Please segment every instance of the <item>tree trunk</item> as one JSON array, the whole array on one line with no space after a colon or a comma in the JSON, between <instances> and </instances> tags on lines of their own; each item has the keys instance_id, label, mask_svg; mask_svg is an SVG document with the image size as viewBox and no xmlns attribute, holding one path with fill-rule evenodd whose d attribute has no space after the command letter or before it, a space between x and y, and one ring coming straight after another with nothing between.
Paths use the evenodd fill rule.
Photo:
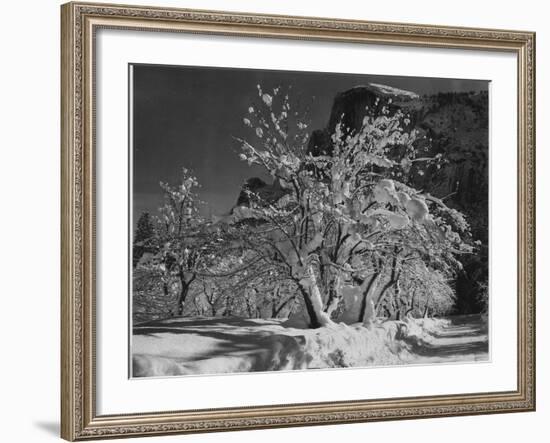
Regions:
<instances>
[{"instance_id":1,"label":"tree trunk","mask_svg":"<svg viewBox=\"0 0 550 443\"><path fill-rule=\"evenodd\" d=\"M193 299L193 303L195 308L195 310L197 313L197 315L202 316L203 312L203 310L201 306L199 304L197 300L197 299L196 295Z\"/></svg>"},{"instance_id":2,"label":"tree trunk","mask_svg":"<svg viewBox=\"0 0 550 443\"><path fill-rule=\"evenodd\" d=\"M423 315L423 318L428 318L429 307L428 304L426 304Z\"/></svg>"},{"instance_id":3,"label":"tree trunk","mask_svg":"<svg viewBox=\"0 0 550 443\"><path fill-rule=\"evenodd\" d=\"M280 293L280 287L278 284L274 289L272 295L271 302L272 300L271 307L271 318L276 318L277 313L278 309L277 305L277 301L279 297Z\"/></svg>"},{"instance_id":4,"label":"tree trunk","mask_svg":"<svg viewBox=\"0 0 550 443\"><path fill-rule=\"evenodd\" d=\"M317 328L328 325L333 323L327 313L323 311L323 305L322 296L318 285L316 276L313 268L310 264L307 270L308 276L300 280L299 283L300 291L304 299L305 306L309 317L311 328Z\"/></svg>"},{"instance_id":5,"label":"tree trunk","mask_svg":"<svg viewBox=\"0 0 550 443\"><path fill-rule=\"evenodd\" d=\"M300 285L300 291L302 295L306 309L309 319L309 324L310 328L318 328L321 326L319 322L315 311L312 304L309 294L309 288Z\"/></svg>"},{"instance_id":6,"label":"tree trunk","mask_svg":"<svg viewBox=\"0 0 550 443\"><path fill-rule=\"evenodd\" d=\"M408 317L414 310L415 301L417 293L417 292L418 291L414 290L412 295L410 304L406 312L405 313L405 317Z\"/></svg>"},{"instance_id":7,"label":"tree trunk","mask_svg":"<svg viewBox=\"0 0 550 443\"><path fill-rule=\"evenodd\" d=\"M179 316L183 315L184 306L186 298L188 294L189 289L189 285L187 284L182 284L182 285L177 301L177 315Z\"/></svg>"},{"instance_id":8,"label":"tree trunk","mask_svg":"<svg viewBox=\"0 0 550 443\"><path fill-rule=\"evenodd\" d=\"M245 299L247 310L247 311L249 318L254 318L254 310L251 303L250 298L249 300L248 296L244 296L246 297Z\"/></svg>"},{"instance_id":9,"label":"tree trunk","mask_svg":"<svg viewBox=\"0 0 550 443\"><path fill-rule=\"evenodd\" d=\"M400 289L400 285L399 276L398 276L395 282L394 296L396 309L396 320L400 321L401 317L401 310Z\"/></svg>"},{"instance_id":10,"label":"tree trunk","mask_svg":"<svg viewBox=\"0 0 550 443\"><path fill-rule=\"evenodd\" d=\"M372 325L375 315L373 299L381 273L377 272L372 274L370 278L365 278L361 284L361 287L363 295L359 315L359 321L368 326Z\"/></svg>"},{"instance_id":11,"label":"tree trunk","mask_svg":"<svg viewBox=\"0 0 550 443\"><path fill-rule=\"evenodd\" d=\"M330 318L333 312L337 309L339 304L342 299L341 286L341 280L339 275L332 280L330 287L329 293L329 297L325 311Z\"/></svg>"},{"instance_id":12,"label":"tree trunk","mask_svg":"<svg viewBox=\"0 0 550 443\"><path fill-rule=\"evenodd\" d=\"M376 310L378 310L382 303L384 302L385 296L387 292L394 284L395 283L391 280L385 284L380 292L380 293L375 304L375 305Z\"/></svg>"},{"instance_id":13,"label":"tree trunk","mask_svg":"<svg viewBox=\"0 0 550 443\"><path fill-rule=\"evenodd\" d=\"M384 300L386 294L389 289L398 285L399 280L401 272L402 271L398 271L398 253L396 248L395 254L392 261L392 265L390 277L389 281L385 284L376 302L375 307L375 311L379 311L378 310L381 304ZM398 318L400 314L396 311L399 311L399 303L395 301L395 295L394 300L390 300L390 304L394 305L396 309L395 314ZM395 290L399 291L399 287Z\"/></svg>"},{"instance_id":14,"label":"tree trunk","mask_svg":"<svg viewBox=\"0 0 550 443\"><path fill-rule=\"evenodd\" d=\"M180 278L181 288L178 297L176 307L177 305L177 312L179 316L183 315L184 306L189 290L191 284L194 280L196 276L194 275L187 279L184 272L180 272Z\"/></svg>"},{"instance_id":15,"label":"tree trunk","mask_svg":"<svg viewBox=\"0 0 550 443\"><path fill-rule=\"evenodd\" d=\"M432 297L428 295L428 297L427 297L424 311L423 318L428 318L430 309L431 298Z\"/></svg>"}]
</instances>

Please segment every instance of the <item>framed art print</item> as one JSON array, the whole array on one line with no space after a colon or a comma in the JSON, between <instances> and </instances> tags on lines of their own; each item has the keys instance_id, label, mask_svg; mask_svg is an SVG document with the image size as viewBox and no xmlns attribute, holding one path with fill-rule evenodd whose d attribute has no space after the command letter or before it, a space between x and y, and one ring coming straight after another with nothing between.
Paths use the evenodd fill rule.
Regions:
<instances>
[{"instance_id":1,"label":"framed art print","mask_svg":"<svg viewBox=\"0 0 550 443\"><path fill-rule=\"evenodd\" d=\"M534 130L534 33L525 32L78 3L62 5L62 437L69 440L323 424L535 410L534 259Z\"/></svg>"}]
</instances>

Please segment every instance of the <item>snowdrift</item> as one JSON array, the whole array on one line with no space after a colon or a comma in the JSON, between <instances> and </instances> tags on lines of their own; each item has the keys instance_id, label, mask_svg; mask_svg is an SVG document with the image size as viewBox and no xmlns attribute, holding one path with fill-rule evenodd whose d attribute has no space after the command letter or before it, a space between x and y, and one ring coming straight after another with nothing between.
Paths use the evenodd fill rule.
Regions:
<instances>
[{"instance_id":1,"label":"snowdrift","mask_svg":"<svg viewBox=\"0 0 550 443\"><path fill-rule=\"evenodd\" d=\"M445 320L426 319L378 322L368 329L360 324L348 325L341 323L317 329L304 329L290 326L288 322L278 319L206 318L172 318L134 326L132 349L132 371L134 377L169 376L192 374L211 374L245 372L395 365L413 362L415 357L411 350L417 347L430 344L436 332L448 325Z\"/></svg>"}]
</instances>

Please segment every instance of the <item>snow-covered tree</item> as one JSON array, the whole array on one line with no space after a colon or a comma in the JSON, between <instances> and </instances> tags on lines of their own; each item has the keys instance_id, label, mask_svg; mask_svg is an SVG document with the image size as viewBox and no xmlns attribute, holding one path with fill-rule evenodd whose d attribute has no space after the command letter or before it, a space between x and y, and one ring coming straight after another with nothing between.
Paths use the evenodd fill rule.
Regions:
<instances>
[{"instance_id":1,"label":"snow-covered tree","mask_svg":"<svg viewBox=\"0 0 550 443\"><path fill-rule=\"evenodd\" d=\"M160 209L156 224L156 234L154 239L155 253L143 257L138 264L137 274L146 274L150 280L160 281L165 295L170 299L175 298L175 307L172 311L173 314L182 315L184 311L184 306L192 284L196 282L200 271L208 268L209 260L212 260L219 240L211 234L209 222L202 217L198 210L199 200L196 190L199 185L197 180L187 169L183 168L179 183L174 186L161 181L160 185L164 193L164 204Z\"/></svg>"},{"instance_id":2,"label":"snow-covered tree","mask_svg":"<svg viewBox=\"0 0 550 443\"><path fill-rule=\"evenodd\" d=\"M307 148L307 125L291 107L289 96L278 88L267 94L258 84L258 102L249 108L243 123L252 129L253 137L241 141L241 160L263 167L281 189L280 197L271 201L251 192L249 206L235 211L235 222L242 226L249 219L244 240L247 247L293 282L301 295L311 328L331 324L339 310L356 316L355 320L370 325L376 313L376 308L389 288L394 289L407 269L405 263L418 259L442 273L450 273L457 262L454 256L469 251L460 234L467 234L468 226L461 214L449 208L441 201L408 185L407 180L413 164L424 162L439 162L440 158L417 157L417 132L408 126L407 116L399 111L391 113L386 106L377 114L367 110L362 127L354 132L338 124L332 138L332 152L314 156ZM354 293L356 302L346 305L344 295Z\"/></svg>"}]
</instances>

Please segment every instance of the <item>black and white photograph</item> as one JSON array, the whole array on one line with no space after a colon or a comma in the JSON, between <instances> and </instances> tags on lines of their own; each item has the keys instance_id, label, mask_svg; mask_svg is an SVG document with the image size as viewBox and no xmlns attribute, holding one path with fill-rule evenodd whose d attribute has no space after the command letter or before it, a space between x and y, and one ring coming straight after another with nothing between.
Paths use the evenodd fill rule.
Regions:
<instances>
[{"instance_id":1,"label":"black and white photograph","mask_svg":"<svg viewBox=\"0 0 550 443\"><path fill-rule=\"evenodd\" d=\"M489 208L489 148L490 82L482 79L459 79L210 67L131 64L129 68L130 163L128 264L130 284L130 375L136 378L256 372L482 362L490 361Z\"/></svg>"}]
</instances>

